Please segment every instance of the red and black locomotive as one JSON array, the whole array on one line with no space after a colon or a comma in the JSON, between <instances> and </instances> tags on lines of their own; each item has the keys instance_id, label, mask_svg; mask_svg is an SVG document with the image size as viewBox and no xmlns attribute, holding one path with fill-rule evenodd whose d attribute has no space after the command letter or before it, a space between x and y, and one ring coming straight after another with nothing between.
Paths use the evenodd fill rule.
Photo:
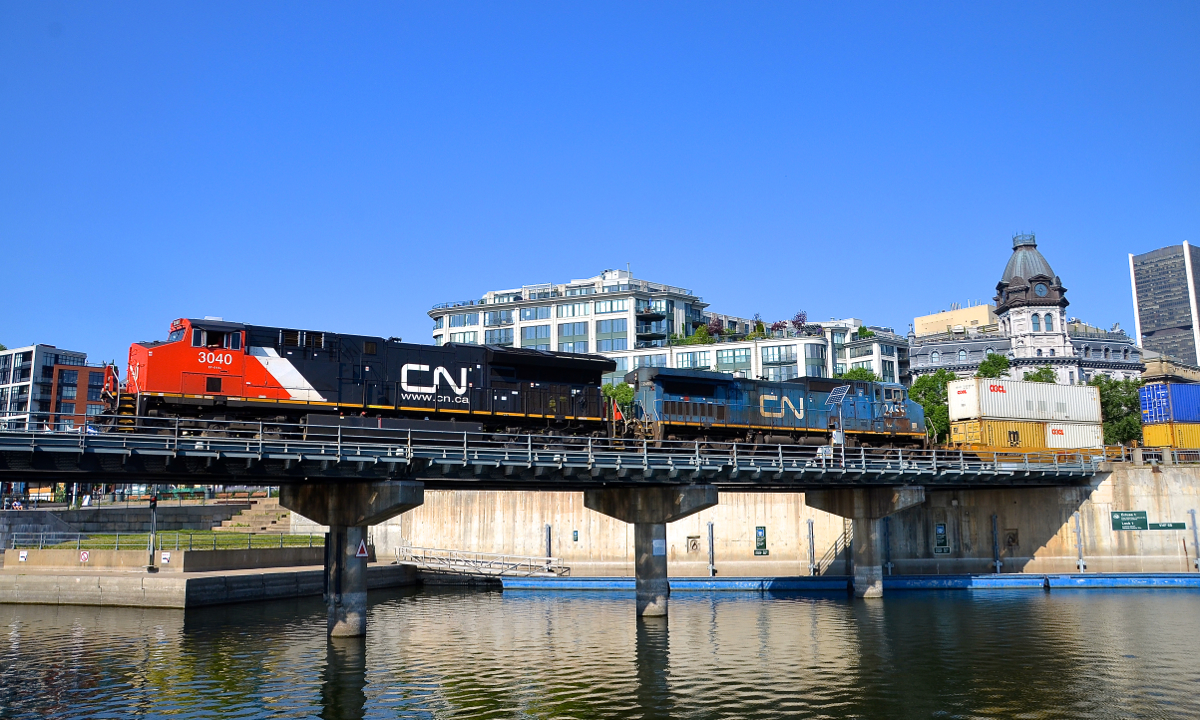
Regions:
<instances>
[{"instance_id":1,"label":"red and black locomotive","mask_svg":"<svg viewBox=\"0 0 1200 720\"><path fill-rule=\"evenodd\" d=\"M614 369L616 364L604 357L491 346L459 345L432 346L404 343L397 339L240 324L212 319L180 319L172 322L167 340L132 344L124 393L120 397L118 414L220 421L261 421L296 424L312 413L378 417L404 417L433 420L469 420L488 429L537 428L576 432L603 431L607 412L601 392L601 375Z\"/></svg>"}]
</instances>

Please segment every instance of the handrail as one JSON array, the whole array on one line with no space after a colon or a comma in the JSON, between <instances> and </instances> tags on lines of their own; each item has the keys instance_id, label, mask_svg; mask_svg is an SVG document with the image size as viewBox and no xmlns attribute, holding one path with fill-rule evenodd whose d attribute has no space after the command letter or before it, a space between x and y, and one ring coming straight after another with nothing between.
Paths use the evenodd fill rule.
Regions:
<instances>
[{"instance_id":1,"label":"handrail","mask_svg":"<svg viewBox=\"0 0 1200 720\"><path fill-rule=\"evenodd\" d=\"M396 549L397 562L414 564L424 570L481 576L496 576L511 575L530 576L534 575L565 576L570 574L570 568L562 564L562 559L553 557L512 555L406 545L402 545Z\"/></svg>"}]
</instances>

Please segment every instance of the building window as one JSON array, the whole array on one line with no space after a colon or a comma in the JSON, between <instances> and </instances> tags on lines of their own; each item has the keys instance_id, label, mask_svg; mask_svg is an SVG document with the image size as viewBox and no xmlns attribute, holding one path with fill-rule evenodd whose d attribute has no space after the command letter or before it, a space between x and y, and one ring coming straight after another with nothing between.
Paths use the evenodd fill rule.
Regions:
<instances>
[{"instance_id":1,"label":"building window","mask_svg":"<svg viewBox=\"0 0 1200 720\"><path fill-rule=\"evenodd\" d=\"M994 354L994 348L990 347L988 347L985 352L985 356L988 355Z\"/></svg>"},{"instance_id":2,"label":"building window","mask_svg":"<svg viewBox=\"0 0 1200 720\"><path fill-rule=\"evenodd\" d=\"M93 416L102 415L104 411L104 405L88 404L86 408L86 412L87 416Z\"/></svg>"},{"instance_id":3,"label":"building window","mask_svg":"<svg viewBox=\"0 0 1200 720\"><path fill-rule=\"evenodd\" d=\"M450 337L449 342L453 343L470 344L477 344L477 331L471 331L467 332L450 333Z\"/></svg>"},{"instance_id":4,"label":"building window","mask_svg":"<svg viewBox=\"0 0 1200 720\"><path fill-rule=\"evenodd\" d=\"M513 310L502 310L498 311L484 312L484 326L493 326L511 325L513 322Z\"/></svg>"},{"instance_id":5,"label":"building window","mask_svg":"<svg viewBox=\"0 0 1200 720\"><path fill-rule=\"evenodd\" d=\"M761 349L762 361L765 364L796 363L796 347L793 345L780 346L764 347Z\"/></svg>"},{"instance_id":6,"label":"building window","mask_svg":"<svg viewBox=\"0 0 1200 720\"><path fill-rule=\"evenodd\" d=\"M892 383L896 382L895 362L890 360L882 360L882 381Z\"/></svg>"},{"instance_id":7,"label":"building window","mask_svg":"<svg viewBox=\"0 0 1200 720\"><path fill-rule=\"evenodd\" d=\"M72 400L76 398L77 392L77 386L73 385L59 385L59 397L63 399Z\"/></svg>"},{"instance_id":8,"label":"building window","mask_svg":"<svg viewBox=\"0 0 1200 720\"><path fill-rule=\"evenodd\" d=\"M874 355L874 349L873 345L866 345L850 348L850 358L869 356Z\"/></svg>"},{"instance_id":9,"label":"building window","mask_svg":"<svg viewBox=\"0 0 1200 720\"><path fill-rule=\"evenodd\" d=\"M59 402L57 412L65 414L75 414L75 403L71 402Z\"/></svg>"},{"instance_id":10,"label":"building window","mask_svg":"<svg viewBox=\"0 0 1200 720\"><path fill-rule=\"evenodd\" d=\"M588 327L586 322L577 322L575 323L561 323L558 327L558 333L560 337L569 336L576 336L587 337L588 333Z\"/></svg>"},{"instance_id":11,"label":"building window","mask_svg":"<svg viewBox=\"0 0 1200 720\"><path fill-rule=\"evenodd\" d=\"M620 338L606 338L597 340L597 351L602 352L620 351L628 349L628 342L627 338L622 337Z\"/></svg>"},{"instance_id":12,"label":"building window","mask_svg":"<svg viewBox=\"0 0 1200 720\"><path fill-rule=\"evenodd\" d=\"M549 339L551 336L551 327L548 323L544 325L527 326L521 328L521 334L522 340L528 340Z\"/></svg>"},{"instance_id":13,"label":"building window","mask_svg":"<svg viewBox=\"0 0 1200 720\"><path fill-rule=\"evenodd\" d=\"M1056 353L1055 349L1050 349L1048 352L1049 356L1053 357L1057 354Z\"/></svg>"},{"instance_id":14,"label":"building window","mask_svg":"<svg viewBox=\"0 0 1200 720\"><path fill-rule=\"evenodd\" d=\"M557 317L563 318L587 316L589 313L588 303L587 302L576 303L557 305Z\"/></svg>"},{"instance_id":15,"label":"building window","mask_svg":"<svg viewBox=\"0 0 1200 720\"><path fill-rule=\"evenodd\" d=\"M90 386L87 389L87 400L92 401L102 401L102 387Z\"/></svg>"},{"instance_id":16,"label":"building window","mask_svg":"<svg viewBox=\"0 0 1200 720\"><path fill-rule=\"evenodd\" d=\"M967 350L959 350L957 358L958 358L958 363L962 364L967 362Z\"/></svg>"},{"instance_id":17,"label":"building window","mask_svg":"<svg viewBox=\"0 0 1200 720\"><path fill-rule=\"evenodd\" d=\"M643 355L635 357L635 368L650 367L666 367L667 354L655 354L653 355Z\"/></svg>"},{"instance_id":18,"label":"building window","mask_svg":"<svg viewBox=\"0 0 1200 720\"><path fill-rule=\"evenodd\" d=\"M479 324L479 313L464 313L462 314L449 315L449 327L455 327L474 326Z\"/></svg>"},{"instance_id":19,"label":"building window","mask_svg":"<svg viewBox=\"0 0 1200 720\"><path fill-rule=\"evenodd\" d=\"M811 377L826 377L826 369L824 365L808 364L806 367L806 376ZM844 372L844 365L843 368L842 372Z\"/></svg>"},{"instance_id":20,"label":"building window","mask_svg":"<svg viewBox=\"0 0 1200 720\"><path fill-rule=\"evenodd\" d=\"M933 351L930 355L930 360L931 364L935 364L939 362L940 355L938 351Z\"/></svg>"},{"instance_id":21,"label":"building window","mask_svg":"<svg viewBox=\"0 0 1200 720\"><path fill-rule=\"evenodd\" d=\"M434 345L439 346L444 344L444 336L439 334L433 336Z\"/></svg>"},{"instance_id":22,"label":"building window","mask_svg":"<svg viewBox=\"0 0 1200 720\"><path fill-rule=\"evenodd\" d=\"M627 301L623 299L619 300L614 300L596 301L594 304L594 312L597 314L623 312L627 310ZM605 292L609 291L606 287Z\"/></svg>"},{"instance_id":23,"label":"building window","mask_svg":"<svg viewBox=\"0 0 1200 720\"><path fill-rule=\"evenodd\" d=\"M708 369L710 366L710 351L697 351L680 353L676 354L677 367L685 369Z\"/></svg>"},{"instance_id":24,"label":"building window","mask_svg":"<svg viewBox=\"0 0 1200 720\"><path fill-rule=\"evenodd\" d=\"M845 363L836 363L834 369L835 375L841 375L845 373L847 369Z\"/></svg>"},{"instance_id":25,"label":"building window","mask_svg":"<svg viewBox=\"0 0 1200 720\"><path fill-rule=\"evenodd\" d=\"M716 354L716 359L718 367L749 367L751 362L750 349L745 347L744 349L718 350Z\"/></svg>"},{"instance_id":26,"label":"building window","mask_svg":"<svg viewBox=\"0 0 1200 720\"><path fill-rule=\"evenodd\" d=\"M521 321L531 321L536 320L549 319L551 310L550 306L541 306L521 309L520 314Z\"/></svg>"},{"instance_id":27,"label":"building window","mask_svg":"<svg viewBox=\"0 0 1200 720\"><path fill-rule=\"evenodd\" d=\"M59 374L59 384L76 385L78 382L78 371L70 370L62 370Z\"/></svg>"},{"instance_id":28,"label":"building window","mask_svg":"<svg viewBox=\"0 0 1200 720\"><path fill-rule=\"evenodd\" d=\"M596 330L598 334L619 333L623 333L627 331L627 319L623 318L618 319L602 320L596 322Z\"/></svg>"},{"instance_id":29,"label":"building window","mask_svg":"<svg viewBox=\"0 0 1200 720\"><path fill-rule=\"evenodd\" d=\"M614 372L623 374L629 372L629 358L627 357L612 358L616 365Z\"/></svg>"},{"instance_id":30,"label":"building window","mask_svg":"<svg viewBox=\"0 0 1200 720\"><path fill-rule=\"evenodd\" d=\"M863 368L867 370L873 371L873 360L868 360L859 362L851 363L851 368Z\"/></svg>"},{"instance_id":31,"label":"building window","mask_svg":"<svg viewBox=\"0 0 1200 720\"><path fill-rule=\"evenodd\" d=\"M794 364L789 365L773 366L763 368L767 381L779 382L784 381L798 377L798 367Z\"/></svg>"},{"instance_id":32,"label":"building window","mask_svg":"<svg viewBox=\"0 0 1200 720\"><path fill-rule=\"evenodd\" d=\"M1036 350L1036 355L1037 357L1041 357L1043 356L1043 352L1041 349L1037 349L1039 350Z\"/></svg>"},{"instance_id":33,"label":"building window","mask_svg":"<svg viewBox=\"0 0 1200 720\"><path fill-rule=\"evenodd\" d=\"M434 319L434 329L442 329L444 326L444 316L440 316Z\"/></svg>"},{"instance_id":34,"label":"building window","mask_svg":"<svg viewBox=\"0 0 1200 720\"><path fill-rule=\"evenodd\" d=\"M1036 313L1031 316L1032 332L1040 332L1041 330L1040 316Z\"/></svg>"},{"instance_id":35,"label":"building window","mask_svg":"<svg viewBox=\"0 0 1200 720\"><path fill-rule=\"evenodd\" d=\"M1048 332L1053 331L1054 327L1053 317L1049 312L1045 316L1045 330Z\"/></svg>"},{"instance_id":36,"label":"building window","mask_svg":"<svg viewBox=\"0 0 1200 720\"><path fill-rule=\"evenodd\" d=\"M588 341L576 341L574 342L559 342L559 351L569 353L588 353Z\"/></svg>"},{"instance_id":37,"label":"building window","mask_svg":"<svg viewBox=\"0 0 1200 720\"><path fill-rule=\"evenodd\" d=\"M894 346L881 344L880 347L880 354L883 356L889 356L894 357L896 352L896 348Z\"/></svg>"},{"instance_id":38,"label":"building window","mask_svg":"<svg viewBox=\"0 0 1200 720\"><path fill-rule=\"evenodd\" d=\"M821 344L810 343L805 345L805 356L807 360L819 360L824 361L826 357L826 349L825 345Z\"/></svg>"},{"instance_id":39,"label":"building window","mask_svg":"<svg viewBox=\"0 0 1200 720\"><path fill-rule=\"evenodd\" d=\"M512 328L502 328L504 329L490 330L485 331L485 344L491 345L510 346L513 344L514 333Z\"/></svg>"}]
</instances>

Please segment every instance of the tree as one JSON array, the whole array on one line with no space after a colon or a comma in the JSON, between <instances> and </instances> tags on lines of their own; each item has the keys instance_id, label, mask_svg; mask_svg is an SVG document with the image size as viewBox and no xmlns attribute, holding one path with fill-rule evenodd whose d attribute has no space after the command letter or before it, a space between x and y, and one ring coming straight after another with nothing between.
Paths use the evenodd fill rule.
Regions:
<instances>
[{"instance_id":1,"label":"tree","mask_svg":"<svg viewBox=\"0 0 1200 720\"><path fill-rule=\"evenodd\" d=\"M860 326L857 330L857 337L861 339L873 337L875 336L875 332L871 330L864 326Z\"/></svg>"},{"instance_id":2,"label":"tree","mask_svg":"<svg viewBox=\"0 0 1200 720\"><path fill-rule=\"evenodd\" d=\"M1136 440L1140 440L1142 436L1140 399L1138 390L1143 385L1143 381L1129 379L1117 381L1104 374L1097 374L1087 384L1099 389L1105 444L1126 444Z\"/></svg>"},{"instance_id":3,"label":"tree","mask_svg":"<svg viewBox=\"0 0 1200 720\"><path fill-rule=\"evenodd\" d=\"M861 368L852 368L838 377L843 380L856 381L879 382L880 378L869 369Z\"/></svg>"},{"instance_id":4,"label":"tree","mask_svg":"<svg viewBox=\"0 0 1200 720\"><path fill-rule=\"evenodd\" d=\"M709 332L708 326L700 325L692 336L685 336L678 334L673 334L671 338L672 344L679 345L712 344L716 341Z\"/></svg>"},{"instance_id":5,"label":"tree","mask_svg":"<svg viewBox=\"0 0 1200 720\"><path fill-rule=\"evenodd\" d=\"M615 400L618 405L623 408L628 408L632 403L634 398L635 392L632 386L624 382L614 385L604 385L602 389L602 394L611 400Z\"/></svg>"},{"instance_id":6,"label":"tree","mask_svg":"<svg viewBox=\"0 0 1200 720\"><path fill-rule=\"evenodd\" d=\"M6 346L1 343L0 344L0 351L4 351L8 349Z\"/></svg>"},{"instance_id":7,"label":"tree","mask_svg":"<svg viewBox=\"0 0 1200 720\"><path fill-rule=\"evenodd\" d=\"M936 437L945 438L949 436L948 399L947 386L948 382L957 379L955 374L945 369L941 369L930 375L925 375L915 380L909 390L909 396L924 408L927 426L935 431Z\"/></svg>"},{"instance_id":8,"label":"tree","mask_svg":"<svg viewBox=\"0 0 1200 720\"><path fill-rule=\"evenodd\" d=\"M980 378L1001 378L1010 368L1010 364L1009 359L1005 356L993 353L989 353L980 365L979 369L975 377Z\"/></svg>"},{"instance_id":9,"label":"tree","mask_svg":"<svg viewBox=\"0 0 1200 720\"><path fill-rule=\"evenodd\" d=\"M789 324L785 321L779 320L781 321L776 321L771 324L770 329L773 333L778 333L786 330Z\"/></svg>"},{"instance_id":10,"label":"tree","mask_svg":"<svg viewBox=\"0 0 1200 720\"><path fill-rule=\"evenodd\" d=\"M807 313L803 310L799 310L795 314L791 321L791 324L796 333L800 333L807 323Z\"/></svg>"},{"instance_id":11,"label":"tree","mask_svg":"<svg viewBox=\"0 0 1200 720\"><path fill-rule=\"evenodd\" d=\"M710 336L717 336L721 334L723 329L723 322L718 318L710 318L710 321L706 327Z\"/></svg>"},{"instance_id":12,"label":"tree","mask_svg":"<svg viewBox=\"0 0 1200 720\"><path fill-rule=\"evenodd\" d=\"M1023 379L1026 381L1046 383L1057 383L1057 375L1051 366L1044 366L1035 371L1024 373Z\"/></svg>"}]
</instances>

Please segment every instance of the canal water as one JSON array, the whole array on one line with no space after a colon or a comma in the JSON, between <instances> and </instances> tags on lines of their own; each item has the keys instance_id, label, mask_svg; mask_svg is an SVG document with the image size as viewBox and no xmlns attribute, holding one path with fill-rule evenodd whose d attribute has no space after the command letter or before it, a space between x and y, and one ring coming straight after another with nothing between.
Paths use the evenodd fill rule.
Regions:
<instances>
[{"instance_id":1,"label":"canal water","mask_svg":"<svg viewBox=\"0 0 1200 720\"><path fill-rule=\"evenodd\" d=\"M841 594L821 597L780 594L674 594L668 621L636 622L630 593L555 593L430 591L374 593L367 640L326 641L324 608L318 599L184 611L0 605L0 718L721 718L1200 718L1200 593L1188 590L927 592L895 593L880 602L852 601Z\"/></svg>"}]
</instances>

